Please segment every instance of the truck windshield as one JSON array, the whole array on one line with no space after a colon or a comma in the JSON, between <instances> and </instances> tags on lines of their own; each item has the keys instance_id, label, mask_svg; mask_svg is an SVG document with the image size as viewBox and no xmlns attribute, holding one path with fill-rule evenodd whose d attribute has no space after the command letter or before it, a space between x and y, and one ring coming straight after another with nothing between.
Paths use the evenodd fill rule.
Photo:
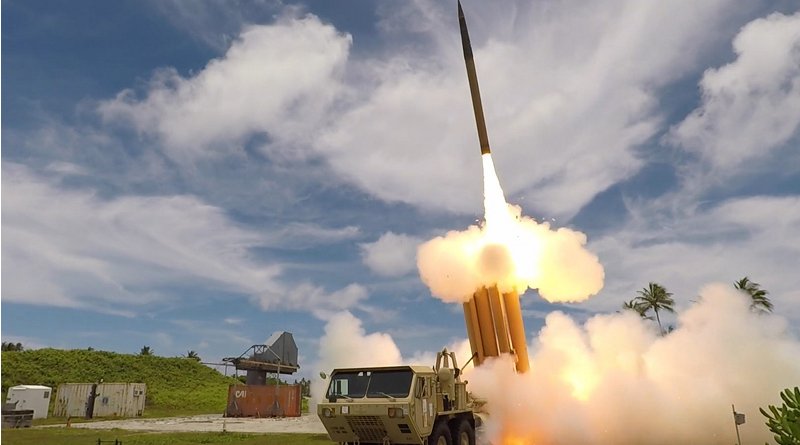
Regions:
<instances>
[{"instance_id":1,"label":"truck windshield","mask_svg":"<svg viewBox=\"0 0 800 445\"><path fill-rule=\"evenodd\" d=\"M340 397L353 398L361 398L365 397L374 398L407 397L410 391L413 374L410 369L405 370L385 370L344 372L334 373L328 390L327 397L334 400Z\"/></svg>"}]
</instances>

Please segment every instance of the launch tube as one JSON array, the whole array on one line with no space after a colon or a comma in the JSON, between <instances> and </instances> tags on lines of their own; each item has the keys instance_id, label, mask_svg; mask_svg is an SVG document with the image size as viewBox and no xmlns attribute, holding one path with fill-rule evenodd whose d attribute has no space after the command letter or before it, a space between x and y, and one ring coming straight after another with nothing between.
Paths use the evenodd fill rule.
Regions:
<instances>
[{"instance_id":1,"label":"launch tube","mask_svg":"<svg viewBox=\"0 0 800 445\"><path fill-rule=\"evenodd\" d=\"M516 356L516 369L518 373L523 373L529 370L529 363L526 338L519 297L516 291L503 294L508 324L508 328L513 349Z\"/></svg>"}]
</instances>

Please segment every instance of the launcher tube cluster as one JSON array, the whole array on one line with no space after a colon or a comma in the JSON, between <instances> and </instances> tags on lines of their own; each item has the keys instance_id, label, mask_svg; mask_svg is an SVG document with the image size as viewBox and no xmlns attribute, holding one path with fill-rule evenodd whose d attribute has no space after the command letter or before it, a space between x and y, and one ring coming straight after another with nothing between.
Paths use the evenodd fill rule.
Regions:
<instances>
[{"instance_id":1,"label":"launcher tube cluster","mask_svg":"<svg viewBox=\"0 0 800 445\"><path fill-rule=\"evenodd\" d=\"M517 372L523 373L527 371L529 366L526 338L518 294L514 292L501 294L496 286L482 288L474 293L471 299L463 305L465 319L470 345L474 358L475 365L480 366L488 357L497 357L501 354L510 354L515 356Z\"/></svg>"}]
</instances>

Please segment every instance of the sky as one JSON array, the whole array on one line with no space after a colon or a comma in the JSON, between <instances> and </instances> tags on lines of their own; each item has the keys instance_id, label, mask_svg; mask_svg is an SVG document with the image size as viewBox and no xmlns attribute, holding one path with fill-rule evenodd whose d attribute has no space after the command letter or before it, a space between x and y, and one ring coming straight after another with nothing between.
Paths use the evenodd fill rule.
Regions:
<instances>
[{"instance_id":1,"label":"sky","mask_svg":"<svg viewBox=\"0 0 800 445\"><path fill-rule=\"evenodd\" d=\"M2 339L30 347L88 348L135 354L146 344L158 355L179 356L193 350L209 363L240 354L280 330L292 331L300 351L301 376L315 376L326 330L344 324L359 334L390 335L403 357L419 357L466 337L462 307L433 298L416 271L416 247L425 240L477 223L483 216L481 160L460 43L455 2L426 0L268 1L81 1L9 0L2 3ZM537 220L583 232L605 270L605 288L583 304L552 304L530 291L521 297L528 336L535 336L548 313L559 310L581 320L618 309L651 281L672 291L678 308L688 308L706 283L732 283L746 275L767 289L776 311L800 331L800 8L793 0L641 2L637 0L464 1L496 169L509 201Z\"/></svg>"}]
</instances>

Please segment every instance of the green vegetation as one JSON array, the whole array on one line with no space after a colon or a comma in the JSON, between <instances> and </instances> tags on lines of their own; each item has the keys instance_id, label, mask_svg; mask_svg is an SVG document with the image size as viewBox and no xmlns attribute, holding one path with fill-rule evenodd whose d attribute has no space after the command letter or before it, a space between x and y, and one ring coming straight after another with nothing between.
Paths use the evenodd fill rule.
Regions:
<instances>
[{"instance_id":1,"label":"green vegetation","mask_svg":"<svg viewBox=\"0 0 800 445\"><path fill-rule=\"evenodd\" d=\"M747 294L751 299L750 309L755 312L772 312L773 308L773 305L767 296L768 291L760 288L760 284L752 281L746 276L745 277L735 282L733 287Z\"/></svg>"},{"instance_id":2,"label":"green vegetation","mask_svg":"<svg viewBox=\"0 0 800 445\"><path fill-rule=\"evenodd\" d=\"M121 430L93 430L73 428L69 429L59 428L49 428L45 429L2 429L2 442L17 445L46 445L50 444L67 445L86 445L96 444L98 439L105 441L118 439L125 445L178 445L201 444L272 445L323 445L333 444L325 434L271 434L219 433L200 432L196 433L169 433L137 432Z\"/></svg>"},{"instance_id":3,"label":"green vegetation","mask_svg":"<svg viewBox=\"0 0 800 445\"><path fill-rule=\"evenodd\" d=\"M149 417L157 415L183 415L205 413L222 413L226 405L228 385L241 383L236 379L227 377L193 359L160 357L151 355L134 355L100 351L78 350L39 349L34 350L2 352L2 390L5 394L9 387L21 384L40 384L55 388L62 383L107 382L142 382L147 384L147 394L145 415Z\"/></svg>"},{"instance_id":4,"label":"green vegetation","mask_svg":"<svg viewBox=\"0 0 800 445\"><path fill-rule=\"evenodd\" d=\"M634 312L638 315L643 319L648 320L653 320L653 318L647 315L645 306L641 303L636 301L636 299L632 299L632 300L624 302L622 306L622 310L629 310Z\"/></svg>"},{"instance_id":5,"label":"green vegetation","mask_svg":"<svg viewBox=\"0 0 800 445\"><path fill-rule=\"evenodd\" d=\"M672 297L672 293L668 292L662 285L656 283L650 282L648 287L644 288L638 292L638 296L631 301L632 309L636 310L643 317L647 318L647 314L651 309L654 313L659 327L660 334L664 335L665 333L660 320L659 311L674 312L674 301Z\"/></svg>"},{"instance_id":6,"label":"green vegetation","mask_svg":"<svg viewBox=\"0 0 800 445\"><path fill-rule=\"evenodd\" d=\"M22 351L24 350L24 346L19 342L15 344L16 343L8 342L2 342L2 351Z\"/></svg>"},{"instance_id":7,"label":"green vegetation","mask_svg":"<svg viewBox=\"0 0 800 445\"><path fill-rule=\"evenodd\" d=\"M775 442L780 445L800 445L800 387L796 387L792 390L787 388L780 394L784 403L779 408L772 405L768 406L769 412L760 407L760 413L767 418L766 425L774 435Z\"/></svg>"}]
</instances>

